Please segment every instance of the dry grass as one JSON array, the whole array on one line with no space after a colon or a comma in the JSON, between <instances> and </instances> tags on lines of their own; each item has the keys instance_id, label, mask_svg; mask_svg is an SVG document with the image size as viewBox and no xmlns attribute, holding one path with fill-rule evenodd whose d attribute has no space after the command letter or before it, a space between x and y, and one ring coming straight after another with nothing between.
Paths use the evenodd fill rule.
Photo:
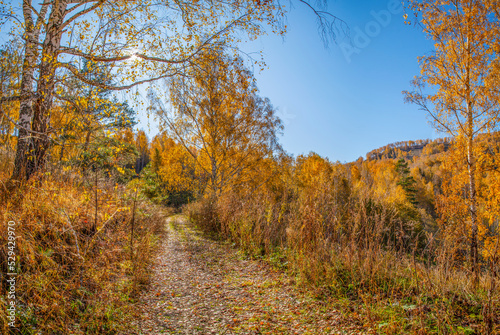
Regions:
<instances>
[{"instance_id":1,"label":"dry grass","mask_svg":"<svg viewBox=\"0 0 500 335\"><path fill-rule=\"evenodd\" d=\"M0 207L0 216L2 220L2 233L0 237L0 246L2 278L0 309L0 332L6 334L10 331L6 312L7 234L6 222L15 221L15 233L18 238L15 252L18 276L16 286L17 310L16 321L17 333L70 334L117 334L129 324L124 321L133 316L133 303L137 294L149 280L149 266L157 241L163 230L164 222L164 213L141 199L133 187L117 186L104 175L91 173L85 178L74 173L58 171L56 177L46 175L24 184L6 186L6 175L2 175L2 189Z\"/></svg>"},{"instance_id":2,"label":"dry grass","mask_svg":"<svg viewBox=\"0 0 500 335\"><path fill-rule=\"evenodd\" d=\"M460 264L450 262L448 246L436 235L426 234L418 223L404 216L397 207L376 201L363 191L354 192L346 177L333 176L331 180L313 187L293 187L280 194L268 189L247 196L241 192L226 193L216 201L204 201L186 206L186 213L202 228L219 234L222 238L231 240L253 257L263 258L296 276L298 282L308 286L321 298L336 297L339 309L364 319L366 323L385 334L500 334L500 314L499 264L484 264L479 287L472 286L466 263Z\"/></svg>"}]
</instances>

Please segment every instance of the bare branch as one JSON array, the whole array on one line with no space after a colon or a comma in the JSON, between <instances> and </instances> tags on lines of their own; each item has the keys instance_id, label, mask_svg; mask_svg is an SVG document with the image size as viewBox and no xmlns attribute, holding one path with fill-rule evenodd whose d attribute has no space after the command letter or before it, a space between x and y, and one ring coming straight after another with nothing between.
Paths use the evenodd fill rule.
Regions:
<instances>
[{"instance_id":1,"label":"bare branch","mask_svg":"<svg viewBox=\"0 0 500 335\"><path fill-rule=\"evenodd\" d=\"M315 14L317 18L321 37L322 37L325 47L328 47L329 42L328 39L328 34L332 40L336 43L338 27L336 23L340 23L340 27L344 35L349 35L349 28L346 22L340 19L334 15L329 12L317 9L306 0L299 0L299 2L307 6Z\"/></svg>"},{"instance_id":2,"label":"bare branch","mask_svg":"<svg viewBox=\"0 0 500 335\"><path fill-rule=\"evenodd\" d=\"M64 22L62 24L60 28L61 30L63 29L69 24L74 21L78 18L94 10L100 6L105 2L105 0L101 0L96 3L88 8L81 11L75 14Z\"/></svg>"},{"instance_id":3,"label":"bare branch","mask_svg":"<svg viewBox=\"0 0 500 335\"><path fill-rule=\"evenodd\" d=\"M0 98L0 104L5 103L3 102L7 102L20 101L21 100L21 96L13 96L9 97L4 97Z\"/></svg>"},{"instance_id":4,"label":"bare branch","mask_svg":"<svg viewBox=\"0 0 500 335\"><path fill-rule=\"evenodd\" d=\"M61 47L60 53L70 54L75 56L82 57L88 60L99 62L114 62L125 61L134 58L134 57L156 62L174 64L179 64L184 63L195 55L191 55L186 58L179 60L172 60L156 57L149 56L142 54L137 53L123 56L109 57L98 56L84 53L78 50L73 48Z\"/></svg>"},{"instance_id":5,"label":"bare branch","mask_svg":"<svg viewBox=\"0 0 500 335\"><path fill-rule=\"evenodd\" d=\"M180 74L178 71L172 71L171 73L163 74L158 76L143 80L137 81L128 85L118 86L107 85L100 82L94 81L89 79L82 75L76 67L68 63L58 63L58 67L66 68L77 78L86 84L93 85L102 89L118 91L121 90L126 90L142 84L156 81L161 79L168 78Z\"/></svg>"}]
</instances>

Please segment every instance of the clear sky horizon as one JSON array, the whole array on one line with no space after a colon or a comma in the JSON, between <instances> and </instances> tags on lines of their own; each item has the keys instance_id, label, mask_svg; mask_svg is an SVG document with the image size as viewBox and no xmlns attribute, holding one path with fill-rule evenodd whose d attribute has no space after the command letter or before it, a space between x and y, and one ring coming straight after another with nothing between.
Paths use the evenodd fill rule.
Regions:
<instances>
[{"instance_id":1,"label":"clear sky horizon","mask_svg":"<svg viewBox=\"0 0 500 335\"><path fill-rule=\"evenodd\" d=\"M284 39L270 34L243 46L244 51L257 51L262 49L267 67L264 71L255 73L261 96L269 97L284 122L285 128L281 141L285 150L295 156L313 151L334 161L350 162L372 150L393 142L440 137L428 122L427 115L416 106L403 103L402 90L411 90L410 81L419 73L418 58L432 51L432 43L426 39L420 27L413 25L404 25L404 10L399 0L371 0L348 1L329 1L328 11L342 19L349 25L350 39L340 35L336 42L325 48L318 32L315 15L304 5L296 3L288 16L288 32Z\"/></svg>"}]
</instances>

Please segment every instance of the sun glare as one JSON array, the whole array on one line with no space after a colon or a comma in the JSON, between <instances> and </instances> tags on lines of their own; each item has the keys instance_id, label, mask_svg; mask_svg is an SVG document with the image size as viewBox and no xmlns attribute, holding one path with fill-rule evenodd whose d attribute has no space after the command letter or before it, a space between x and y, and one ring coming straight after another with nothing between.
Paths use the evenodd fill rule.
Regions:
<instances>
[{"instance_id":1,"label":"sun glare","mask_svg":"<svg viewBox=\"0 0 500 335\"><path fill-rule=\"evenodd\" d=\"M132 49L130 52L130 56L132 56L128 59L131 61L134 61L140 57L136 56L138 55L139 51L138 49Z\"/></svg>"}]
</instances>

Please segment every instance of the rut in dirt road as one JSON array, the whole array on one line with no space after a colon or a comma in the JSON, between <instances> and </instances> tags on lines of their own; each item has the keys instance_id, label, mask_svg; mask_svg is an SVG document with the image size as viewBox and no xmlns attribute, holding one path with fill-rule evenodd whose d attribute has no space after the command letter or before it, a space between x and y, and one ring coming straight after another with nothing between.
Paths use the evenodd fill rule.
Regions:
<instances>
[{"instance_id":1,"label":"rut in dirt road","mask_svg":"<svg viewBox=\"0 0 500 335\"><path fill-rule=\"evenodd\" d=\"M149 291L141 297L140 307L143 312L142 318L137 321L138 334L359 334L361 327L354 325L346 327L340 314L319 301L309 298L297 290L288 276L280 272L276 272L262 262L250 260L242 260L237 251L229 246L206 238L194 230L183 216L176 216L168 219L167 236L159 251L154 270L153 281Z\"/></svg>"}]
</instances>

